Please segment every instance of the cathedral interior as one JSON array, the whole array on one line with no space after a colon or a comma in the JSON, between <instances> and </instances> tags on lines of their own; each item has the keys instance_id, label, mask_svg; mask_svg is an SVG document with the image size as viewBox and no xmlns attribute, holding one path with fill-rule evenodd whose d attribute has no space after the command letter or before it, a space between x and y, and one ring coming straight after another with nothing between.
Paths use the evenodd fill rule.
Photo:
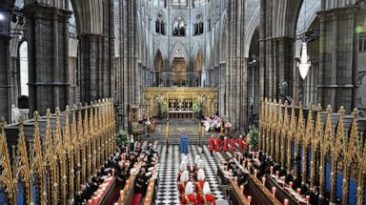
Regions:
<instances>
[{"instance_id":1,"label":"cathedral interior","mask_svg":"<svg viewBox=\"0 0 366 205\"><path fill-rule=\"evenodd\" d=\"M0 0L0 205L53 205L86 204L90 205L187 204L290 205L299 204L366 205L366 0Z\"/></svg>"}]
</instances>

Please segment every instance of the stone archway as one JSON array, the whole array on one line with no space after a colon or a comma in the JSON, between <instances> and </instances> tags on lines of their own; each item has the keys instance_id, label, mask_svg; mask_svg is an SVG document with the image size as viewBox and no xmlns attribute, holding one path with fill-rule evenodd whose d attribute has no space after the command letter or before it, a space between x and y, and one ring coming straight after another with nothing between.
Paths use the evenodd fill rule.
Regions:
<instances>
[{"instance_id":1,"label":"stone archway","mask_svg":"<svg viewBox=\"0 0 366 205\"><path fill-rule=\"evenodd\" d=\"M204 56L202 50L200 49L195 58L194 65L194 83L197 87L198 86L202 85L202 79L201 79L203 67L204 65Z\"/></svg>"},{"instance_id":2,"label":"stone archway","mask_svg":"<svg viewBox=\"0 0 366 205\"><path fill-rule=\"evenodd\" d=\"M177 86L179 87L186 86L187 84L187 64L184 58L182 57L176 57L173 59L172 68L172 78L171 78L173 86Z\"/></svg>"},{"instance_id":3,"label":"stone archway","mask_svg":"<svg viewBox=\"0 0 366 205\"><path fill-rule=\"evenodd\" d=\"M259 32L257 28L253 33L249 48L249 56L247 60L248 76L248 120L251 125L255 121L259 119L259 110L261 97L260 94L260 83L259 66L258 62L259 58Z\"/></svg>"},{"instance_id":4,"label":"stone archway","mask_svg":"<svg viewBox=\"0 0 366 205\"><path fill-rule=\"evenodd\" d=\"M162 56L162 54L160 50L159 49L156 53L154 61L154 65L155 79L155 83L158 88L162 83L163 81L162 77L162 73L164 70L164 60Z\"/></svg>"}]
</instances>

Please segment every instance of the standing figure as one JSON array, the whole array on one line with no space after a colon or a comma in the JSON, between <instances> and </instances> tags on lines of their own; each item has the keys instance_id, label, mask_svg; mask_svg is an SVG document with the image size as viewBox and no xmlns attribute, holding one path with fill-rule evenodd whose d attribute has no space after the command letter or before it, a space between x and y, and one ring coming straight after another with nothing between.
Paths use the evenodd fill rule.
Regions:
<instances>
[{"instance_id":1,"label":"standing figure","mask_svg":"<svg viewBox=\"0 0 366 205\"><path fill-rule=\"evenodd\" d=\"M214 150L214 144L215 144L213 136L211 135L209 139L209 150L211 153L212 154Z\"/></svg>"},{"instance_id":2,"label":"standing figure","mask_svg":"<svg viewBox=\"0 0 366 205\"><path fill-rule=\"evenodd\" d=\"M135 146L134 142L135 144L134 136L132 135L130 135L130 147L131 151L134 151L134 144Z\"/></svg>"},{"instance_id":3,"label":"standing figure","mask_svg":"<svg viewBox=\"0 0 366 205\"><path fill-rule=\"evenodd\" d=\"M229 141L230 145L230 148L231 152L235 152L236 141L234 137L232 137L232 139L231 137Z\"/></svg>"},{"instance_id":4,"label":"standing figure","mask_svg":"<svg viewBox=\"0 0 366 205\"><path fill-rule=\"evenodd\" d=\"M222 152L223 150L223 152L227 152L228 150L228 140L226 136L224 139L223 146Z\"/></svg>"},{"instance_id":5,"label":"standing figure","mask_svg":"<svg viewBox=\"0 0 366 205\"><path fill-rule=\"evenodd\" d=\"M216 152L220 152L221 146L221 140L219 136L216 138L215 145L215 150Z\"/></svg>"},{"instance_id":6,"label":"standing figure","mask_svg":"<svg viewBox=\"0 0 366 205\"><path fill-rule=\"evenodd\" d=\"M237 140L238 145L240 150L244 149L243 148L243 138L241 134Z\"/></svg>"}]
</instances>

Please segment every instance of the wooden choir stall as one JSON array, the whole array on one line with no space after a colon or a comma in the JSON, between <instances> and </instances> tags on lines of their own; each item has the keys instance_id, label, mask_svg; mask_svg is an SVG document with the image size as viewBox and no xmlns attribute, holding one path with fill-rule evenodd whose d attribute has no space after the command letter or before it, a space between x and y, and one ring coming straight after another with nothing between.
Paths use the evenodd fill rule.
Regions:
<instances>
[{"instance_id":1,"label":"wooden choir stall","mask_svg":"<svg viewBox=\"0 0 366 205\"><path fill-rule=\"evenodd\" d=\"M1 205L24 204L35 204L48 205L71 204L75 203L77 193L81 191L84 184L97 174L105 162L115 151L115 121L113 100L106 99L93 102L89 105L68 107L62 113L58 107L53 114L48 108L46 116L40 116L36 110L33 119L9 125L2 121L0 131L0 201ZM104 198L97 204L103 204L112 192L115 185L113 180L110 180L107 188L100 198Z\"/></svg>"}]
</instances>

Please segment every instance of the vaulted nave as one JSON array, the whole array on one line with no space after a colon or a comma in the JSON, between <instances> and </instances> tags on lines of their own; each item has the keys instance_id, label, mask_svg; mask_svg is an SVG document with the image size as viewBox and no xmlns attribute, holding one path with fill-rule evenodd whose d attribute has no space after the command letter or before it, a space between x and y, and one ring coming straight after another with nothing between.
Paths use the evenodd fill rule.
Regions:
<instances>
[{"instance_id":1,"label":"vaulted nave","mask_svg":"<svg viewBox=\"0 0 366 205\"><path fill-rule=\"evenodd\" d=\"M0 0L0 205L189 205L329 205L366 205L366 0Z\"/></svg>"}]
</instances>

